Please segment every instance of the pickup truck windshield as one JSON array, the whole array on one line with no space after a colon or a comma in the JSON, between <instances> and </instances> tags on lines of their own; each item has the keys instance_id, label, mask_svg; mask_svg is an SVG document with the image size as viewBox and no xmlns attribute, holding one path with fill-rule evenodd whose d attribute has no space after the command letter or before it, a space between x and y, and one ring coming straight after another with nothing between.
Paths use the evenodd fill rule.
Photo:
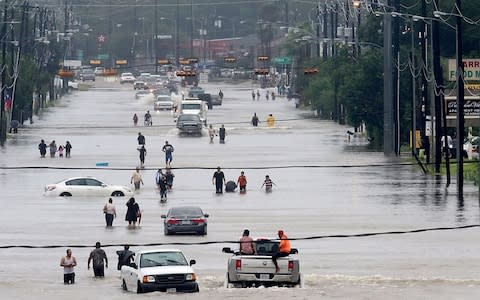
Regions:
<instances>
[{"instance_id":1,"label":"pickup truck windshield","mask_svg":"<svg viewBox=\"0 0 480 300\"><path fill-rule=\"evenodd\" d=\"M199 122L200 120L199 116L197 115L190 114L188 115L183 115L179 116L178 121L179 122L190 121Z\"/></svg>"},{"instance_id":2,"label":"pickup truck windshield","mask_svg":"<svg viewBox=\"0 0 480 300\"><path fill-rule=\"evenodd\" d=\"M201 110L201 105L199 104L182 104L182 109L187 110Z\"/></svg>"},{"instance_id":3,"label":"pickup truck windshield","mask_svg":"<svg viewBox=\"0 0 480 300\"><path fill-rule=\"evenodd\" d=\"M182 253L178 252L158 252L154 253L146 253L141 255L140 262L140 268L154 267L161 266L184 266L188 265L186 260Z\"/></svg>"}]
</instances>

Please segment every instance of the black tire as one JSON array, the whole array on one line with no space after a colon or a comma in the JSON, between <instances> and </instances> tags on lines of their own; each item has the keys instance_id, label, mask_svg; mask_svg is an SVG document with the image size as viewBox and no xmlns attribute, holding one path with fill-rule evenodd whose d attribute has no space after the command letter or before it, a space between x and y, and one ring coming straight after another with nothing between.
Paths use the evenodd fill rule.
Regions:
<instances>
[{"instance_id":1,"label":"black tire","mask_svg":"<svg viewBox=\"0 0 480 300\"><path fill-rule=\"evenodd\" d=\"M128 290L126 284L125 280L122 280L122 290L127 291Z\"/></svg>"},{"instance_id":2,"label":"black tire","mask_svg":"<svg viewBox=\"0 0 480 300\"><path fill-rule=\"evenodd\" d=\"M197 283L196 289L191 292L196 293L200 292L199 291L199 287Z\"/></svg>"},{"instance_id":3,"label":"black tire","mask_svg":"<svg viewBox=\"0 0 480 300\"><path fill-rule=\"evenodd\" d=\"M203 230L203 231L200 232L200 234L204 236L207 235L207 227L205 226Z\"/></svg>"},{"instance_id":4,"label":"black tire","mask_svg":"<svg viewBox=\"0 0 480 300\"><path fill-rule=\"evenodd\" d=\"M116 197L120 197L124 196L124 193L120 191L116 191L112 192L111 196Z\"/></svg>"},{"instance_id":5,"label":"black tire","mask_svg":"<svg viewBox=\"0 0 480 300\"><path fill-rule=\"evenodd\" d=\"M173 233L170 231L166 228L164 228L164 235L170 235Z\"/></svg>"},{"instance_id":6,"label":"black tire","mask_svg":"<svg viewBox=\"0 0 480 300\"><path fill-rule=\"evenodd\" d=\"M138 280L137 287L137 294L145 293L144 292L142 286L141 288L141 284Z\"/></svg>"},{"instance_id":7,"label":"black tire","mask_svg":"<svg viewBox=\"0 0 480 300\"><path fill-rule=\"evenodd\" d=\"M72 194L68 192L64 192L59 195L62 197L71 197L72 195Z\"/></svg>"}]
</instances>

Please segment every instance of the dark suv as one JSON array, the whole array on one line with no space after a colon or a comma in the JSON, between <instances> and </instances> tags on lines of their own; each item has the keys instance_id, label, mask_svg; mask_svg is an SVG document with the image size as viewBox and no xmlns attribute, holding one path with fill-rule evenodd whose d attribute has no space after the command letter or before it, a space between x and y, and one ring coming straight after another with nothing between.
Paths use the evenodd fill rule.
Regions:
<instances>
[{"instance_id":1,"label":"dark suv","mask_svg":"<svg viewBox=\"0 0 480 300\"><path fill-rule=\"evenodd\" d=\"M179 114L177 121L176 119L177 124L176 126L179 130L180 134L184 133L189 134L194 134L201 135L203 125L199 115L197 114Z\"/></svg>"}]
</instances>

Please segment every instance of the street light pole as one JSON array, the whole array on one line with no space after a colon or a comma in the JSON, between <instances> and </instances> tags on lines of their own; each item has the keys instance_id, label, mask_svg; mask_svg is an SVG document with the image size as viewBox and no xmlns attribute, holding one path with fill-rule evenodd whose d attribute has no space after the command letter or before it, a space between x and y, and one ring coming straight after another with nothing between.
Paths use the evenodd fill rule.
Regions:
<instances>
[{"instance_id":1,"label":"street light pole","mask_svg":"<svg viewBox=\"0 0 480 300\"><path fill-rule=\"evenodd\" d=\"M456 0L456 5L458 12L456 16L456 58L457 68L456 72L457 90L456 109L457 113L456 124L456 144L457 166L457 195L461 198L463 195L463 183L464 179L463 172L463 151L464 129L464 86L463 77L464 71L463 62L462 31L462 18L460 10L461 10L461 0Z\"/></svg>"}]
</instances>

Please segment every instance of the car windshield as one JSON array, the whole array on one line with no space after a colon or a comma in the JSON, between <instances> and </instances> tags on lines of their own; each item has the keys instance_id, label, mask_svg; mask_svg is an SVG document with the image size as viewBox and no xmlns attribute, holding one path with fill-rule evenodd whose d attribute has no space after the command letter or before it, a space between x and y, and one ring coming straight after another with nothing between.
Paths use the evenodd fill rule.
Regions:
<instances>
[{"instance_id":1,"label":"car windshield","mask_svg":"<svg viewBox=\"0 0 480 300\"><path fill-rule=\"evenodd\" d=\"M197 115L193 115L195 114L190 115L186 114L188 115L183 115L179 116L179 121L199 121L199 116Z\"/></svg>"},{"instance_id":2,"label":"car windshield","mask_svg":"<svg viewBox=\"0 0 480 300\"><path fill-rule=\"evenodd\" d=\"M169 97L165 97L159 96L158 98L157 96L157 101L171 101L171 98Z\"/></svg>"},{"instance_id":3,"label":"car windshield","mask_svg":"<svg viewBox=\"0 0 480 300\"><path fill-rule=\"evenodd\" d=\"M174 218L185 217L201 217L204 215L203 214L200 208L194 207L186 207L182 208L172 208L169 214L170 217L176 217Z\"/></svg>"},{"instance_id":4,"label":"car windshield","mask_svg":"<svg viewBox=\"0 0 480 300\"><path fill-rule=\"evenodd\" d=\"M187 261L184 256L181 252L157 252L153 253L145 253L141 255L140 262L140 268L152 267L163 266L184 266L188 265Z\"/></svg>"},{"instance_id":5,"label":"car windshield","mask_svg":"<svg viewBox=\"0 0 480 300\"><path fill-rule=\"evenodd\" d=\"M201 108L200 104L182 104L182 109L193 110L200 110Z\"/></svg>"},{"instance_id":6,"label":"car windshield","mask_svg":"<svg viewBox=\"0 0 480 300\"><path fill-rule=\"evenodd\" d=\"M279 246L279 242L267 240L258 240L255 242L256 252L259 255L271 255L277 252Z\"/></svg>"},{"instance_id":7,"label":"car windshield","mask_svg":"<svg viewBox=\"0 0 480 300\"><path fill-rule=\"evenodd\" d=\"M131 73L123 73L122 76L127 77L125 76L133 77L133 74Z\"/></svg>"}]
</instances>

